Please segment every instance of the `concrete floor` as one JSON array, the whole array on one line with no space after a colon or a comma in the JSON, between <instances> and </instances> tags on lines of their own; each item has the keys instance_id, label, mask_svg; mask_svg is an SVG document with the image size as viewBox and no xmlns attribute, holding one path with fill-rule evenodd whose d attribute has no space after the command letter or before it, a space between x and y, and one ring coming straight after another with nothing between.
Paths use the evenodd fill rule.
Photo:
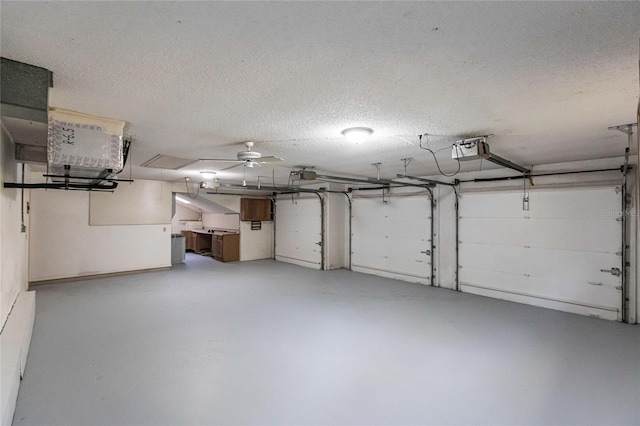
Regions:
<instances>
[{"instance_id":1,"label":"concrete floor","mask_svg":"<svg viewBox=\"0 0 640 426\"><path fill-rule=\"evenodd\" d=\"M190 254L186 263L168 271L38 287L36 324L24 379L21 386L14 423L20 425L365 424L640 424L640 326L627 325L339 270L322 272L268 260L225 264Z\"/></svg>"}]
</instances>

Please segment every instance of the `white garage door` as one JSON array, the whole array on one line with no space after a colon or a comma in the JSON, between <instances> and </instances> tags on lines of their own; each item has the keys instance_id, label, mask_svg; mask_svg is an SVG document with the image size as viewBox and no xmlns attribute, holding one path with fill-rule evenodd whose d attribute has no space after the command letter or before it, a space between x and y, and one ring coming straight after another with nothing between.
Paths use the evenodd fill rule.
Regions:
<instances>
[{"instance_id":1,"label":"white garage door","mask_svg":"<svg viewBox=\"0 0 640 426\"><path fill-rule=\"evenodd\" d=\"M275 256L276 260L292 263L321 270L322 261L321 234L321 202L315 195L314 198L302 199L281 198L277 200L276 209L276 218L275 222L276 230Z\"/></svg>"},{"instance_id":2,"label":"white garage door","mask_svg":"<svg viewBox=\"0 0 640 426\"><path fill-rule=\"evenodd\" d=\"M386 204L379 198L354 198L352 205L352 270L360 272L426 284L430 284L431 268L431 210L430 201L426 195L418 196L392 196Z\"/></svg>"},{"instance_id":3,"label":"white garage door","mask_svg":"<svg viewBox=\"0 0 640 426\"><path fill-rule=\"evenodd\" d=\"M591 187L585 188L530 190L529 211L523 211L523 191L463 193L460 198L459 247L459 278L462 291L613 320L621 320L621 277L601 270L622 269L621 223L619 213L621 209L621 196L617 187Z\"/></svg>"}]
</instances>

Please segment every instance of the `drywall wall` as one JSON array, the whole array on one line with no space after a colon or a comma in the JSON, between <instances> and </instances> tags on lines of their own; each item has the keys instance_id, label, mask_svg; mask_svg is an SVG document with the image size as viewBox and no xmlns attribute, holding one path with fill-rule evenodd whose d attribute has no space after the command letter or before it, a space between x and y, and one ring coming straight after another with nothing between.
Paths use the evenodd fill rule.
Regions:
<instances>
[{"instance_id":1,"label":"drywall wall","mask_svg":"<svg viewBox=\"0 0 640 426\"><path fill-rule=\"evenodd\" d=\"M178 202L176 202L176 211L171 221L171 225L172 233L179 233L184 230L188 229L187 226L187 221L195 221L199 220L200 216L200 212L189 208Z\"/></svg>"},{"instance_id":2,"label":"drywall wall","mask_svg":"<svg viewBox=\"0 0 640 426\"><path fill-rule=\"evenodd\" d=\"M32 334L35 316L35 291L20 291L0 335L0 379L0 420L2 425L10 425L14 414L17 397L21 379L24 375Z\"/></svg>"},{"instance_id":3,"label":"drywall wall","mask_svg":"<svg viewBox=\"0 0 640 426\"><path fill-rule=\"evenodd\" d=\"M255 260L269 258L273 258L273 236L274 230L272 221L261 222L261 230L251 230L251 222L240 222L240 260L243 261Z\"/></svg>"},{"instance_id":4,"label":"drywall wall","mask_svg":"<svg viewBox=\"0 0 640 426\"><path fill-rule=\"evenodd\" d=\"M240 228L240 223L239 214L235 213L225 214L203 213L202 218L202 223L204 228L213 228L220 229L239 230Z\"/></svg>"},{"instance_id":5,"label":"drywall wall","mask_svg":"<svg viewBox=\"0 0 640 426\"><path fill-rule=\"evenodd\" d=\"M433 189L435 202L434 217L434 226L433 235L435 248L433 258L434 264L435 286L452 289L456 289L456 275L457 271L456 262L456 222L455 217L456 193L452 187L439 185Z\"/></svg>"},{"instance_id":6,"label":"drywall wall","mask_svg":"<svg viewBox=\"0 0 640 426\"><path fill-rule=\"evenodd\" d=\"M24 202L26 211L26 200L22 199L23 191L19 189L10 189L1 187L1 201L0 218L1 222L0 261L1 266L0 279L1 298L0 305L0 314L1 324L4 325L15 300L19 293L27 289L28 228L22 233L21 224L21 208ZM2 131L1 152L2 182L19 182L22 177L22 168L14 159L14 145L3 126ZM24 196L29 197L29 190L24 190Z\"/></svg>"},{"instance_id":7,"label":"drywall wall","mask_svg":"<svg viewBox=\"0 0 640 426\"><path fill-rule=\"evenodd\" d=\"M324 242L325 240L325 254L326 256L325 269L349 268L349 259L348 255L349 247L349 205L346 197L343 194L329 193L325 195L325 216L326 220Z\"/></svg>"},{"instance_id":8,"label":"drywall wall","mask_svg":"<svg viewBox=\"0 0 640 426\"><path fill-rule=\"evenodd\" d=\"M166 267L171 266L171 221L171 202L161 204L167 211L161 213L168 218L165 224L89 226L89 193L76 191L41 190L32 192L31 200L32 204L30 244L29 277L30 282L46 280ZM158 186L141 184L137 181L132 185L143 198L148 196L144 191L153 190L152 196L170 200L171 194L167 184L163 186L163 194L157 194ZM115 196L109 210L129 209L129 205L120 203Z\"/></svg>"},{"instance_id":9,"label":"drywall wall","mask_svg":"<svg viewBox=\"0 0 640 426\"><path fill-rule=\"evenodd\" d=\"M3 424L10 424L14 413L21 375L24 373L31 336L35 311L35 293L27 291L28 237L29 227L22 229L21 214L21 207L26 204L30 191L4 188L4 182L19 182L22 178L22 166L14 161L14 145L3 125L0 134L0 216L0 317L1 321L0 348L0 420ZM25 208L25 218L27 213Z\"/></svg>"},{"instance_id":10,"label":"drywall wall","mask_svg":"<svg viewBox=\"0 0 640 426\"><path fill-rule=\"evenodd\" d=\"M165 182L145 180L137 180L131 183L120 183L117 189L112 192L90 192L89 199L89 225L137 225L166 224L171 222L172 200L172 195L169 189L169 184Z\"/></svg>"}]
</instances>

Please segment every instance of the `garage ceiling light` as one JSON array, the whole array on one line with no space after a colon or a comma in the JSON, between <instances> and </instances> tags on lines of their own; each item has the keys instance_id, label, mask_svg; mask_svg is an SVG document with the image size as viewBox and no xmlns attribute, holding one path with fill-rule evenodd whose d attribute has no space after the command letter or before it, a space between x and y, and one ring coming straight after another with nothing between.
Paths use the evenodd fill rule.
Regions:
<instances>
[{"instance_id":1,"label":"garage ceiling light","mask_svg":"<svg viewBox=\"0 0 640 426\"><path fill-rule=\"evenodd\" d=\"M373 132L372 128L360 127L355 127L351 128L348 128L340 132L346 137L349 142L356 143L364 142Z\"/></svg>"}]
</instances>

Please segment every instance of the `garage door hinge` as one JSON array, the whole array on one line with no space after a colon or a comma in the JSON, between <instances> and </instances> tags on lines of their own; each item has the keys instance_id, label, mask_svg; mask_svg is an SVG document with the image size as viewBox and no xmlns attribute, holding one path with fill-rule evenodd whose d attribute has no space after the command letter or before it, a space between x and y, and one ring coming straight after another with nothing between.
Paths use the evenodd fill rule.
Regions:
<instances>
[{"instance_id":1,"label":"garage door hinge","mask_svg":"<svg viewBox=\"0 0 640 426\"><path fill-rule=\"evenodd\" d=\"M596 282L588 281L588 284L596 286L601 286L604 284L600 282Z\"/></svg>"},{"instance_id":2,"label":"garage door hinge","mask_svg":"<svg viewBox=\"0 0 640 426\"><path fill-rule=\"evenodd\" d=\"M621 217L617 217L619 218L616 218L617 223L618 222L622 222L623 218Z\"/></svg>"},{"instance_id":3,"label":"garage door hinge","mask_svg":"<svg viewBox=\"0 0 640 426\"><path fill-rule=\"evenodd\" d=\"M622 190L622 188L617 186L616 185L615 190L616 194L620 193Z\"/></svg>"},{"instance_id":4,"label":"garage door hinge","mask_svg":"<svg viewBox=\"0 0 640 426\"><path fill-rule=\"evenodd\" d=\"M530 274L522 274L526 277L530 277Z\"/></svg>"},{"instance_id":5,"label":"garage door hinge","mask_svg":"<svg viewBox=\"0 0 640 426\"><path fill-rule=\"evenodd\" d=\"M622 290L622 286L616 286L615 289L618 290Z\"/></svg>"},{"instance_id":6,"label":"garage door hinge","mask_svg":"<svg viewBox=\"0 0 640 426\"><path fill-rule=\"evenodd\" d=\"M618 256L622 256L622 252L621 251L617 251L619 252L616 252L617 257Z\"/></svg>"},{"instance_id":7,"label":"garage door hinge","mask_svg":"<svg viewBox=\"0 0 640 426\"><path fill-rule=\"evenodd\" d=\"M530 217L528 216L524 216L524 219L530 219Z\"/></svg>"},{"instance_id":8,"label":"garage door hinge","mask_svg":"<svg viewBox=\"0 0 640 426\"><path fill-rule=\"evenodd\" d=\"M525 244L524 248L528 249L532 248L530 246L526 245Z\"/></svg>"}]
</instances>

